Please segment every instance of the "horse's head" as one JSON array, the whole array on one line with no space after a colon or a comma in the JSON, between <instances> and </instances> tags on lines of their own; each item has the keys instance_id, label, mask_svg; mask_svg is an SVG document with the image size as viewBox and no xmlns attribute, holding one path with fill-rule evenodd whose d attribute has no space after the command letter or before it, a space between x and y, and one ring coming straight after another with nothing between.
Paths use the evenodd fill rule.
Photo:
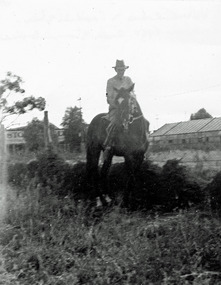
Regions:
<instances>
[{"instance_id":1,"label":"horse's head","mask_svg":"<svg viewBox=\"0 0 221 285\"><path fill-rule=\"evenodd\" d=\"M132 84L129 88L123 88L123 87L119 89L118 89L114 87L114 89L117 94L116 99L115 99L117 103L121 103L122 101L122 99L129 99L131 93L134 89L134 85L136 84Z\"/></svg>"},{"instance_id":2,"label":"horse's head","mask_svg":"<svg viewBox=\"0 0 221 285\"><path fill-rule=\"evenodd\" d=\"M134 84L133 84L128 88L123 88L119 89L119 90L115 88L115 90L117 93L116 99L116 103L118 106L118 115L119 123L124 125L125 126L132 122L135 119L142 116L142 112L138 103L132 91L134 90Z\"/></svg>"}]
</instances>

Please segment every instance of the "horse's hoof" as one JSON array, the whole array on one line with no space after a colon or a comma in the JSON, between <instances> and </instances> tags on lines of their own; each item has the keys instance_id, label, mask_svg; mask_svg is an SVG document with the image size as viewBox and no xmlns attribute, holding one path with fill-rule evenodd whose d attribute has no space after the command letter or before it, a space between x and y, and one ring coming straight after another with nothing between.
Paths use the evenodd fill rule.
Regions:
<instances>
[{"instance_id":1,"label":"horse's hoof","mask_svg":"<svg viewBox=\"0 0 221 285\"><path fill-rule=\"evenodd\" d=\"M106 202L108 205L111 204L112 200L108 195L104 195L104 198Z\"/></svg>"},{"instance_id":2,"label":"horse's hoof","mask_svg":"<svg viewBox=\"0 0 221 285\"><path fill-rule=\"evenodd\" d=\"M103 205L99 196L98 198L97 196L96 201L96 208L101 208Z\"/></svg>"}]
</instances>

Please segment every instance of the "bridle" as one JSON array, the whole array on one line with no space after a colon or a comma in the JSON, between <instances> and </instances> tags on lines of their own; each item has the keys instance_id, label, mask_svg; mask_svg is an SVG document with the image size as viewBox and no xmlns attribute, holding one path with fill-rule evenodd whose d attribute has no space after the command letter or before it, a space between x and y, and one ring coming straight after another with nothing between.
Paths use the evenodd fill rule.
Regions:
<instances>
[{"instance_id":1,"label":"bridle","mask_svg":"<svg viewBox=\"0 0 221 285\"><path fill-rule=\"evenodd\" d=\"M126 99L128 103L127 109L128 107L128 111L127 111L124 109L121 110L121 114L120 116L122 120L122 124L124 128L124 130L128 130L129 126L135 122L135 121L140 119L144 117L143 116L141 110L139 115L137 114L139 116L136 116L137 111L137 107L140 105L137 106L137 102L136 102L134 107L134 102L130 101L131 99L130 97L126 98L127 97L120 97L124 100L121 101L121 105ZM126 113L126 117L125 115Z\"/></svg>"},{"instance_id":2,"label":"bridle","mask_svg":"<svg viewBox=\"0 0 221 285\"><path fill-rule=\"evenodd\" d=\"M133 115L129 115L130 118L129 119L128 123L131 124L135 121L143 117L143 114L139 115L141 116L135 117Z\"/></svg>"}]
</instances>

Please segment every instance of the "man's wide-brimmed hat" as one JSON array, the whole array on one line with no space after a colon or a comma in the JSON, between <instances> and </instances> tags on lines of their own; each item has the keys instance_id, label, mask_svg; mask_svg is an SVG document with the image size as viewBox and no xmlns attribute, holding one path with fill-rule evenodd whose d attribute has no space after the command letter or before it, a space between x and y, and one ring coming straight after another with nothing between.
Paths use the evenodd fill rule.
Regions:
<instances>
[{"instance_id":1,"label":"man's wide-brimmed hat","mask_svg":"<svg viewBox=\"0 0 221 285\"><path fill-rule=\"evenodd\" d=\"M125 69L129 68L129 66L126 66L124 62L124 60L116 60L116 65L113 67L111 68Z\"/></svg>"}]
</instances>

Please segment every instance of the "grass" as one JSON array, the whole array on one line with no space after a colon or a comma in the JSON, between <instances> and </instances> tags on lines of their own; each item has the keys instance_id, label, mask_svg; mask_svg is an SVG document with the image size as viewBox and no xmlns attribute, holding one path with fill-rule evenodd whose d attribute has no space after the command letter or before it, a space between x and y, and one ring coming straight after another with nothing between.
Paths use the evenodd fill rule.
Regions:
<instances>
[{"instance_id":1,"label":"grass","mask_svg":"<svg viewBox=\"0 0 221 285\"><path fill-rule=\"evenodd\" d=\"M41 284L47 285L112 284L162 284L166 285L179 284L217 284L221 284L221 233L221 222L210 214L195 210L173 213L161 216L138 212L130 213L118 206L104 211L92 208L81 201L75 202L68 197L61 199L51 194L45 194L44 189L34 188L30 183L25 192L17 198L13 189L8 189L8 197L7 212L5 216L5 225L1 229L0 241L4 258L4 270L11 279L10 284L34 285Z\"/></svg>"}]
</instances>

